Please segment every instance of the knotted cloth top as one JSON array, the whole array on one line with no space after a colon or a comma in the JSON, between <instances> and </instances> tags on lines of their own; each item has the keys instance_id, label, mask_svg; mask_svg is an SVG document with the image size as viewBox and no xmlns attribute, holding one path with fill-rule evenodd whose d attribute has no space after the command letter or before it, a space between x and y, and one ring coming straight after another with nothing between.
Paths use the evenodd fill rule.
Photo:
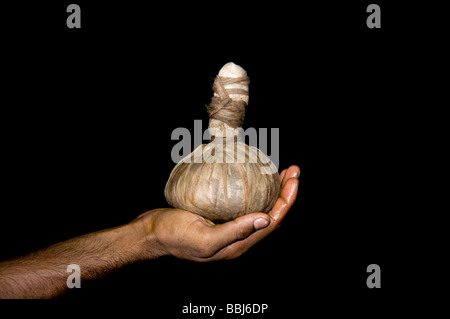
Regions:
<instances>
[{"instance_id":1,"label":"knotted cloth top","mask_svg":"<svg viewBox=\"0 0 450 319\"><path fill-rule=\"evenodd\" d=\"M234 128L241 127L244 119L245 113L246 102L241 100L235 101L228 95L232 94L249 95L247 90L235 88L229 89L225 89L224 85L235 84L246 86L250 83L248 76L244 75L244 76L234 78L228 77L216 76L213 86L213 90L217 95L213 96L211 103L206 107L211 119L219 120Z\"/></svg>"}]
</instances>

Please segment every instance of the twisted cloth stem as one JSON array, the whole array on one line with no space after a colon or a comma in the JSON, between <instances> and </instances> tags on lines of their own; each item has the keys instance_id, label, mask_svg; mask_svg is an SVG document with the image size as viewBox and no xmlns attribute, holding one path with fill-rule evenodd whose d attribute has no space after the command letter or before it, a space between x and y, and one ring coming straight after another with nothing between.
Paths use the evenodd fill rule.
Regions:
<instances>
[{"instance_id":1,"label":"twisted cloth stem","mask_svg":"<svg viewBox=\"0 0 450 319\"><path fill-rule=\"evenodd\" d=\"M248 95L248 91L241 89L225 89L224 85L233 84L237 84L245 86L249 84L249 79L245 74L244 76L235 78L216 76L213 86L213 90L218 96L214 95L210 104L206 107L211 119L219 120L234 128L241 127L244 119L245 113L246 102L241 100L237 101L231 99L229 95L232 94Z\"/></svg>"}]
</instances>

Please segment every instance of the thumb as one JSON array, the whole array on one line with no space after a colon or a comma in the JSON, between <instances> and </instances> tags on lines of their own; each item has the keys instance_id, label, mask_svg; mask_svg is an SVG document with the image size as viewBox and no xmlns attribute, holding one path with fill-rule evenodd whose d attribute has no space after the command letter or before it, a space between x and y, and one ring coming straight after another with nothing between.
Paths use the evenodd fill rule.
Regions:
<instances>
[{"instance_id":1,"label":"thumb","mask_svg":"<svg viewBox=\"0 0 450 319\"><path fill-rule=\"evenodd\" d=\"M267 214L261 213L251 213L237 218L234 220L222 224L221 223L210 227L208 236L210 243L214 247L216 251L221 249L237 241L245 239L251 234L260 229L267 227L270 222L270 218Z\"/></svg>"}]
</instances>

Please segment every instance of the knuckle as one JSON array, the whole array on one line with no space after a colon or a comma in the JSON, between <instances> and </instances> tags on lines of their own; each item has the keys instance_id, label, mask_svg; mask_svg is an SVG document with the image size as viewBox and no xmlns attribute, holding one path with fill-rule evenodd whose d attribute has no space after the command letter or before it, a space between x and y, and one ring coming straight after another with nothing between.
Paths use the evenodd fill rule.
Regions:
<instances>
[{"instance_id":1,"label":"knuckle","mask_svg":"<svg viewBox=\"0 0 450 319\"><path fill-rule=\"evenodd\" d=\"M237 222L233 220L231 222L235 228L235 232L234 237L235 235L236 240L241 240L246 238L249 234L249 230L244 227L240 227L238 223Z\"/></svg>"},{"instance_id":2,"label":"knuckle","mask_svg":"<svg viewBox=\"0 0 450 319\"><path fill-rule=\"evenodd\" d=\"M247 237L247 232L246 230L242 228L238 228L236 231L236 236L237 240L241 240Z\"/></svg>"},{"instance_id":3,"label":"knuckle","mask_svg":"<svg viewBox=\"0 0 450 319\"><path fill-rule=\"evenodd\" d=\"M275 230L281 227L281 220L280 220L277 218L272 217L271 220L271 225L274 225L272 226L274 230L275 228Z\"/></svg>"}]
</instances>

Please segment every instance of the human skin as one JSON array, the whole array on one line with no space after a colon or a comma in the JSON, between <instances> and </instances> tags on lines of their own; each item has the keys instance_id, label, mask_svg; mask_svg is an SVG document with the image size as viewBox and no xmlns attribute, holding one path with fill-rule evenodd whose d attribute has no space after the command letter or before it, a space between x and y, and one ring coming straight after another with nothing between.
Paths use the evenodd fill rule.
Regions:
<instances>
[{"instance_id":1,"label":"human skin","mask_svg":"<svg viewBox=\"0 0 450 319\"><path fill-rule=\"evenodd\" d=\"M0 298L55 298L68 290L67 281L67 265L76 264L80 266L82 280L91 280L100 278L113 271L135 262L152 259L168 255L187 260L203 262L237 258L255 244L278 228L296 199L300 169L294 165L280 173L281 193L270 213L251 213L222 224L216 224L198 215L180 209L166 208L154 209L143 214L127 224L73 238L18 258L6 261L0 263Z\"/></svg>"}]
</instances>

